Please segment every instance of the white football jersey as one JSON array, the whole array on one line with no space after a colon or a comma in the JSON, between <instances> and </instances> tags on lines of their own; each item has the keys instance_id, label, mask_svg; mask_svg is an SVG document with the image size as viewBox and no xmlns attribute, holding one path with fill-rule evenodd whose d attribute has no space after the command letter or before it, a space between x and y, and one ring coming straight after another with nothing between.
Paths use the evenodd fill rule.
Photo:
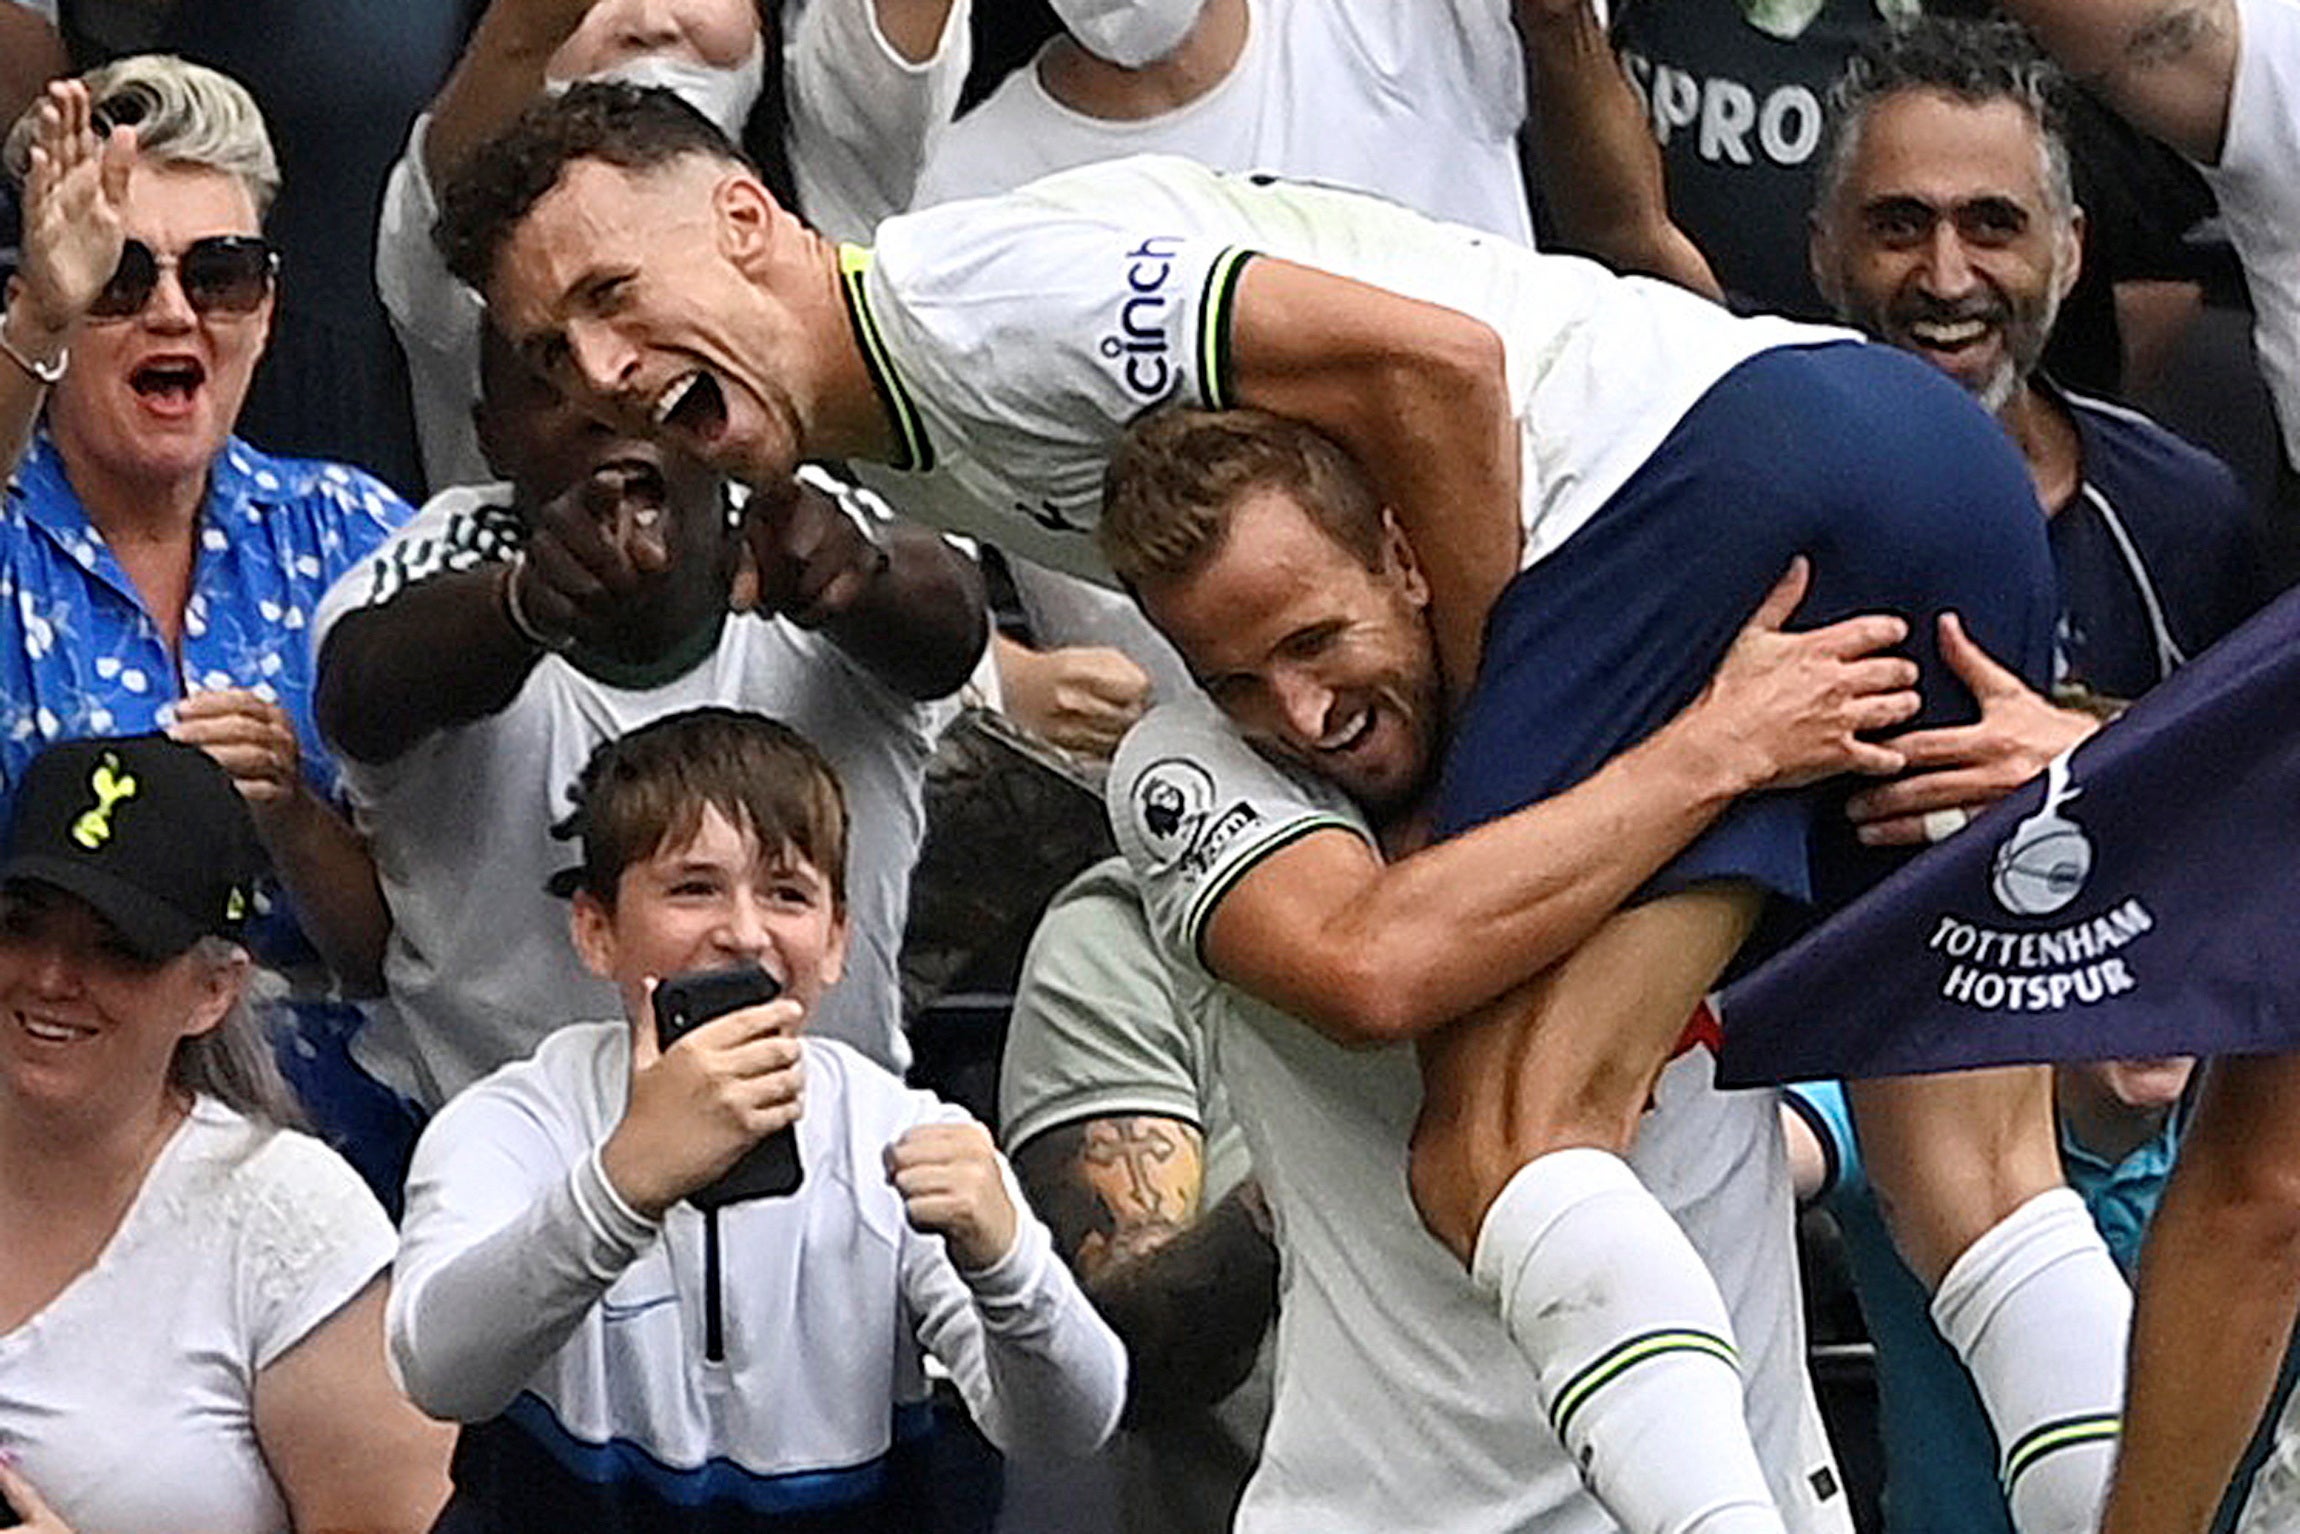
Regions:
<instances>
[{"instance_id":1,"label":"white football jersey","mask_svg":"<svg viewBox=\"0 0 2300 1534\"><path fill-rule=\"evenodd\" d=\"M1125 426L1146 411L1175 402L1220 409L1238 403L1230 373L1231 322L1240 278L1255 256L1277 257L1454 309L1485 321L1504 341L1512 406L1521 430L1527 564L1554 550L1627 480L1701 394L1735 364L1768 347L1849 335L1769 317L1741 318L1663 281L1617 276L1590 260L1542 254L1488 233L1428 219L1373 197L1300 182L1223 174L1184 159L1144 156L1066 171L1002 196L944 204L882 224L875 249L845 248L846 292L873 377L902 441L893 466L856 463L856 474L915 516L1088 579L1109 580L1093 537L1107 453Z\"/></svg>"},{"instance_id":2,"label":"white football jersey","mask_svg":"<svg viewBox=\"0 0 2300 1534\"><path fill-rule=\"evenodd\" d=\"M1198 956L1205 925L1224 894L1262 859L1308 834L1336 830L1373 840L1363 818L1330 786L1294 777L1254 754L1209 704L1195 700L1156 709L1121 746L1108 783L1118 842L1142 881L1152 929L1186 991L1201 991L1213 1058L1274 1213L1282 1263L1276 1402L1262 1457L1236 1526L1245 1534L1413 1530L1426 1534L1593 1534L1614 1529L1541 1413L1533 1373L1463 1269L1423 1228L1407 1193L1408 1138L1420 1104L1420 1076L1411 1046L1352 1051L1212 977ZM1752 1435L1790 1529L1850 1531L1850 1514L1809 1387L1778 1093L1716 1091L1709 1053L1696 1049L1666 1070L1628 1161L1683 1227L1717 1278L1737 1333Z\"/></svg>"}]
</instances>

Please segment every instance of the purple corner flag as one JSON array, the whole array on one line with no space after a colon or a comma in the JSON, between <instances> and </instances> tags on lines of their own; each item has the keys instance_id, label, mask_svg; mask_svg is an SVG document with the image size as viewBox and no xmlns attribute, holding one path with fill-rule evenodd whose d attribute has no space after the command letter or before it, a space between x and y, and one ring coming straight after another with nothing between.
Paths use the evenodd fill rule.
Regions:
<instances>
[{"instance_id":1,"label":"purple corner flag","mask_svg":"<svg viewBox=\"0 0 2300 1534\"><path fill-rule=\"evenodd\" d=\"M2300 591L2282 598L2157 688L2131 710L1950 840L1925 852L1724 992L1721 1085L1745 1085L1828 1076L1869 1077L2022 1062L2300 1051Z\"/></svg>"}]
</instances>

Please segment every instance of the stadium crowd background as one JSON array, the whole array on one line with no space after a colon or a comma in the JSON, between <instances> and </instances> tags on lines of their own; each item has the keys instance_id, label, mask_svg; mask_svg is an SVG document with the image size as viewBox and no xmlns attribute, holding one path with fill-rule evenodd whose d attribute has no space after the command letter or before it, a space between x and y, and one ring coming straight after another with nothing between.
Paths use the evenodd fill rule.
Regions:
<instances>
[{"instance_id":1,"label":"stadium crowd background","mask_svg":"<svg viewBox=\"0 0 2300 1534\"><path fill-rule=\"evenodd\" d=\"M440 1110L561 1025L639 1012L614 964L565 944L566 792L615 738L666 716L719 704L778 716L822 750L854 816L851 840L792 844L831 873L844 926L809 1033L838 1041L837 1070L810 1063L809 1106L849 1091L886 1140L949 1126L846 1085L844 1072L896 1072L992 1125L1057 1252L1132 1354L1123 1426L1090 1328L1050 1278L934 1290L941 1325L973 1303L984 1337L887 1360L853 1342L881 1317L815 1314L840 1277L816 1271L801 1296L816 1342L730 1387L771 1395L836 1353L821 1379L892 1371L896 1428L805 1440L825 1471L867 1462L916 1484L889 1503L953 1530L1223 1529L1256 1457L1280 1285L1269 1217L1207 1051L1142 937L1142 912L1100 818L1100 778L1129 725L1190 687L1181 660L1129 604L1026 557L902 528L900 501L813 470L775 534L745 533L759 631L661 665L689 636L664 614L725 601L665 580L684 528L726 525L724 486L633 451L616 456L503 346L429 244L438 184L525 103L555 47L591 47L581 74L672 86L741 141L773 187L833 237L867 244L879 219L1123 152L1163 151L1369 186L1431 214L1688 285L1741 310L1854 323L1957 372L1956 346L1911 339L1954 318L1867 310L1809 254L1809 217L1828 222L1831 91L1860 47L1915 16L1921 0L1615 0L1605 48L1580 0L1417 0L1431 14L1402 21L1377 0L1140 0L1139 5L793 0L764 18L726 0L0 0L0 124L37 111L48 81L151 52L203 63L247 87L274 146L262 332L205 349L189 386L123 371L130 394L226 397L205 454L164 474L116 401L75 397L107 355L78 336L42 419L44 337L12 285L0 442L17 453L0 532L5 628L24 656L0 656L0 800L15 802L48 741L161 728L215 756L249 805L268 869L254 887L255 1009L297 1108L407 1227L396 1277L425 1307L392 1323L393 1375L428 1412L467 1423L443 1527L548 1527L592 1513L533 1490L589 1453L577 1480L649 1479L614 1426L628 1378L551 1361L566 1327L528 1348L457 1337L429 1244L502 1212L450 1176L448 1134L415 1146L427 1121L478 1136L483 1113ZM2300 572L2300 493L2254 356L2245 283L2204 181L2178 156L2079 91L2065 105L2083 254L2073 281L1975 263L1990 326L2033 328L2050 405L2083 434L2082 494L2117 504L2099 529L2057 522L2072 711L2130 700L2249 616ZM1986 1420L1878 1222L1839 1099L1801 1089L1780 1113L1800 1196L1808 1353L1854 1525L1865 1530L2007 1528ZM2063 1157L2128 1271L2186 1113L2186 1062L2064 1076ZM241 1527L428 1527L444 1442L393 1418L376 1462L418 1467L388 1495L305 1465L260 1411L252 1426L279 1485ZM30 1515L54 1398L16 1347L43 1307L0 1312L0 1472ZM376 1231L307 1169L339 1291L306 1325L374 1304L347 1351L383 1333ZM254 305L198 289L187 259L111 318L225 332ZM595 1241L506 1276L532 1298L588 1264L631 1262L653 1227L589 1211ZM616 562L584 528L643 504L668 521L662 564ZM42 213L13 151L0 260L11 271ZM165 1489L73 1523L83 1533L169 1527ZM188 527L205 541L165 580L129 548ZM557 1420L514 1447L531 1374ZM956 1264L969 1284L1030 1245L1025 1234ZM2135 411L2199 446L2128 448ZM1913 826L1939 808L1900 802L1870 818ZM966 1251L973 1214L927 1223ZM847 1493L778 1511L796 1529ZM114 1192L86 1253L127 1211ZM488 654L507 611L517 653ZM1029 1326L1073 1332L1033 1354ZM139 503L171 488L176 522Z\"/></svg>"}]
</instances>

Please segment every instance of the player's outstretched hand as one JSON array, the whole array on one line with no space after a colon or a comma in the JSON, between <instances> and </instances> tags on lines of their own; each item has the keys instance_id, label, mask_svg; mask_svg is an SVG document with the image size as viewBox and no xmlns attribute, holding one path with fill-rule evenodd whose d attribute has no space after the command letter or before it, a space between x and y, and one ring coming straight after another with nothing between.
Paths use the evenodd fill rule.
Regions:
<instances>
[{"instance_id":1,"label":"player's outstretched hand","mask_svg":"<svg viewBox=\"0 0 2300 1534\"><path fill-rule=\"evenodd\" d=\"M871 540L836 500L815 486L794 480L782 488L756 491L747 503L742 524L745 566L738 576L734 605L785 616L804 627L817 627L849 612L890 568L891 555Z\"/></svg>"},{"instance_id":2,"label":"player's outstretched hand","mask_svg":"<svg viewBox=\"0 0 2300 1534\"><path fill-rule=\"evenodd\" d=\"M640 1215L658 1219L671 1204L716 1180L757 1144L802 1116L804 1072L797 1032L803 1013L797 1000L782 998L733 1012L696 1027L666 1051L658 1050L651 1020L634 1029L631 1089L624 1116L601 1149L602 1168L618 1194Z\"/></svg>"},{"instance_id":3,"label":"player's outstretched hand","mask_svg":"<svg viewBox=\"0 0 2300 1534\"><path fill-rule=\"evenodd\" d=\"M649 581L670 566L666 519L669 515L658 494L649 493L642 478L613 465L601 467L542 506L523 553L510 572L510 600L525 622L552 644L597 644L631 621L635 603L645 600Z\"/></svg>"},{"instance_id":4,"label":"player's outstretched hand","mask_svg":"<svg viewBox=\"0 0 2300 1534\"><path fill-rule=\"evenodd\" d=\"M980 1271L994 1265L1010 1251L1019 1229L1019 1216L1008 1194L999 1159L988 1131L978 1122L965 1120L916 1126L886 1148L885 1161L890 1181L903 1197L908 1218L916 1229L944 1236L952 1261L963 1271Z\"/></svg>"},{"instance_id":5,"label":"player's outstretched hand","mask_svg":"<svg viewBox=\"0 0 2300 1534\"><path fill-rule=\"evenodd\" d=\"M1810 631L1792 632L1785 627L1808 590L1811 566L1800 555L1750 618L1686 720L1701 727L1740 776L1744 791L1793 787L1845 772L1887 776L1904 768L1899 748L1864 739L1862 735L1906 722L1920 707L1917 666L1905 657L1881 654L1906 638L1906 622L1889 614L1862 615Z\"/></svg>"},{"instance_id":6,"label":"player's outstretched hand","mask_svg":"<svg viewBox=\"0 0 2300 1534\"><path fill-rule=\"evenodd\" d=\"M1943 614L1938 625L1942 655L1979 702L1982 717L1973 724L1907 732L1889 743L1906 757L1910 776L1854 794L1847 807L1861 841L1871 845L1918 845L1940 838L1938 827L1976 815L2044 770L2052 759L2098 730L2101 721L2093 715L2056 706L1994 660L1964 630L1955 614ZM1958 816L1956 821L1926 821L1945 812Z\"/></svg>"}]
</instances>

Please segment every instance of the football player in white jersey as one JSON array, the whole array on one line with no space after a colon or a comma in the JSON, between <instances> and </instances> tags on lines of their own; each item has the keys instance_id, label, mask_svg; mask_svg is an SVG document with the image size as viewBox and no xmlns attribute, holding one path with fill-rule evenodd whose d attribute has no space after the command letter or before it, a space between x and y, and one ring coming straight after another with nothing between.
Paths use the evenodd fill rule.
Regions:
<instances>
[{"instance_id":1,"label":"football player in white jersey","mask_svg":"<svg viewBox=\"0 0 2300 1534\"><path fill-rule=\"evenodd\" d=\"M1955 604L1984 646L2041 672L2050 640L2051 566L2016 456L1983 414L1920 364L1779 320L1737 319L1681 291L1428 221L1369 199L1147 159L1100 166L887 222L873 252L830 244L788 214L706 124L666 97L586 86L534 107L446 189L440 236L450 262L536 362L601 407L757 484L779 483L802 457L844 457L894 483L911 512L1075 573L1109 579L1091 541L1105 459L1125 424L1157 404L1250 404L1317 424L1362 463L1411 544L1442 666L1414 709L1351 716L1336 759L1387 757L1406 713L1434 732L1437 677L1457 700L1480 686L1448 757L1506 767L1520 753L1483 735L1570 725L1564 750L1527 755L1516 777L1441 793L1441 821L1460 827L1570 786L1688 701L1795 551L1812 546L1823 614L1903 606L1940 723L1963 698L1933 646L1933 614ZM1354 925L1415 882L1369 859L1302 875L1314 838L1284 856L1326 905L1271 910L1270 934L1306 931L1317 940L1245 942L1236 979L1311 1022L1382 1038L1431 1034L1413 1190L1430 1227L1499 1294L1550 1413L1582 1423L1589 1471L1629 1528L1779 1528L1744 1474L1700 1485L1687 1466L1731 1466L1733 1454L1684 1455L1694 1424L1734 1432L1713 1391L1661 1389L1658 1433L1588 1406L1623 1379L1672 1374L1691 1354L1641 1346L1645 1332L1714 1336L1721 1306L1699 1259L1617 1158L1687 1014L1752 928L1766 889L1803 898L1841 872L1804 861L1812 805L1742 805L1722 858L1607 919L1637 885L1599 886L1578 948L1527 915L1556 889L1515 866L1408 908L1391 931ZM2057 1180L2044 1073L2001 1073L1864 1091L1877 1176L1900 1195L1900 1235L2009 1442L2075 1416L2089 1446L2112 1432L2123 1290L2103 1247ZM2013 1496L2022 1533L2084 1527L2093 1500L2082 1481L2045 1473ZM1498 966L1463 903L1499 910L1525 940ZM1490 698L1477 664L1489 613L1512 651ZM2042 1334L2085 1339L2095 1357L2025 1356ZM1559 654L1581 655L1562 701L1538 688ZM1713 404L1736 428L1685 439L1678 426ZM1574 614L1607 631L1607 648L1575 646ZM1613 1490L1633 1484L1662 1498L1634 1516ZM1595 1237L1544 1241L1559 1220ZM1404 957L1362 988L1369 959ZM1432 1031L1483 1007L1479 1026Z\"/></svg>"},{"instance_id":2,"label":"football player in white jersey","mask_svg":"<svg viewBox=\"0 0 2300 1534\"><path fill-rule=\"evenodd\" d=\"M1115 828L1141 892L1146 940L1172 973L1176 1002L1198 1023L1271 1205L1287 1283L1278 1321L1275 1398L1261 1459L1237 1516L1243 1534L1368 1534L1391 1530L1581 1534L1638 1524L1639 1508L1619 1494L1665 1495L1652 1479L1620 1488L1601 1506L1553 1429L1524 1409L1540 1388L1487 1300L1426 1233L1408 1195L1408 1143L1423 1096L1414 1051L1404 1043L1350 1049L1215 977L1205 939L1224 924L1223 904L1313 838L1380 855L1414 837L1411 808L1359 806L1330 783L1266 760L1202 698L1157 708L1126 739L1108 782ZM1806 1369L1788 1200L1767 1120L1777 1093L1716 1091L1710 1049L1690 1043L1660 1076L1627 1161L1714 1272L1731 1325L1711 1338L1683 1338L1678 1379L1657 1368L1569 1414L1566 1436L1586 1442L1582 1413L1615 1414L1682 1473L1711 1452L1704 1434L1681 1432L1682 1411L1654 1410L1648 1390L1731 1391L1736 1381L1712 1347L1730 1345L1740 1368L1748 1433L1783 1526L1803 1534L1850 1529L1848 1504L1821 1434ZM1652 865L1690 839L1733 789L1693 792L1714 762L1745 762L1734 783L1785 781L1862 758L1849 726L1906 704L1907 661L1862 661L1860 644L1897 635L1898 621L1876 617L1797 637L1775 631L1794 595L1786 587L1691 710L1580 789L1523 815L1511 834L1529 861L1547 861L1562 880L1588 862ZM1378 621L1346 552L1334 547L1323 571L1359 618ZM1590 825L1632 828L1570 854Z\"/></svg>"}]
</instances>

